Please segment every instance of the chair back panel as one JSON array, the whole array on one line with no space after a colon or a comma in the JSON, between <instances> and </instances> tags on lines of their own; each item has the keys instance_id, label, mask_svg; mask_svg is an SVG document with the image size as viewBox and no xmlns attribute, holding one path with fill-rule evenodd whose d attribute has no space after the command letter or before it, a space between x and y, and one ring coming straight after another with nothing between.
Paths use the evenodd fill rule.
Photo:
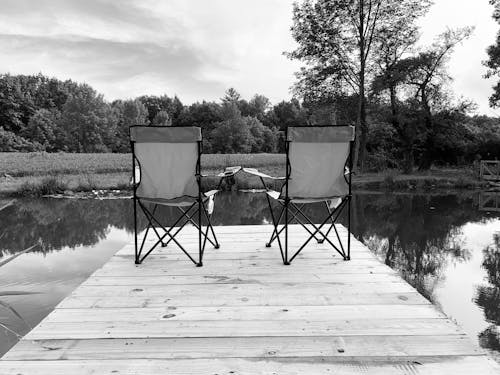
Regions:
<instances>
[{"instance_id":1,"label":"chair back panel","mask_svg":"<svg viewBox=\"0 0 500 375\"><path fill-rule=\"evenodd\" d=\"M198 197L198 186L196 178L196 168L198 160L198 139L199 128L169 128L164 128L132 127L131 132L131 139L134 140L133 132L135 132L134 153L140 167L140 182L136 192L138 198L173 199L185 196ZM153 142L156 136L157 141ZM188 131L194 129L198 131Z\"/></svg>"},{"instance_id":2,"label":"chair back panel","mask_svg":"<svg viewBox=\"0 0 500 375\"><path fill-rule=\"evenodd\" d=\"M288 138L289 144L290 178L288 182L289 198L324 198L339 197L347 195L349 191L349 187L344 176L345 172L345 165L350 153L350 143L354 137L354 128L349 126L340 127L303 127L289 128Z\"/></svg>"}]
</instances>

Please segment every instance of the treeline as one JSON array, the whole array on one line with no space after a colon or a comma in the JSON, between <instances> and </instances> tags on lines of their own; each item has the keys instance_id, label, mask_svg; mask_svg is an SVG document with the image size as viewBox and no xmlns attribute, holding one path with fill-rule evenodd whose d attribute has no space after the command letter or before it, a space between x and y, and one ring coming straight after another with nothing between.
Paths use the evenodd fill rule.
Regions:
<instances>
[{"instance_id":1,"label":"treeline","mask_svg":"<svg viewBox=\"0 0 500 375\"><path fill-rule=\"evenodd\" d=\"M306 120L305 112L297 100L285 101L273 106L267 98L257 94L249 101L242 99L234 89L229 89L219 102L199 102L185 106L177 97L161 96L143 96L133 99L108 102L89 85L49 78L42 75L6 75L0 75L0 151L12 151L83 152L87 153L102 152L129 152L129 129L130 125L198 126L202 128L204 137L204 153L239 153L278 152L279 129L289 124L293 125L304 124Z\"/></svg>"},{"instance_id":2,"label":"treeline","mask_svg":"<svg viewBox=\"0 0 500 375\"><path fill-rule=\"evenodd\" d=\"M357 95L339 95L328 101L299 102L296 98L273 105L262 94L245 101L234 89L228 89L221 101L204 101L185 106L177 97L161 96L143 96L133 99L108 102L89 85L49 78L40 74L30 76L0 75L0 151L93 152L129 152L128 128L132 125L197 126L203 129L205 153L235 153L284 152L283 130L288 126L338 124L357 124ZM478 158L500 158L500 121L486 116L469 116L467 106L444 106L433 112L432 127L425 126L418 115L414 117L400 103L398 119L405 124L405 131L400 133L395 125L390 102L374 97L368 101L367 112L368 130L365 165L367 170L382 170L388 168L406 169L409 149L407 137L411 137L411 151L417 165L423 168L431 166L422 162L429 159L440 165L469 163Z\"/></svg>"}]
</instances>

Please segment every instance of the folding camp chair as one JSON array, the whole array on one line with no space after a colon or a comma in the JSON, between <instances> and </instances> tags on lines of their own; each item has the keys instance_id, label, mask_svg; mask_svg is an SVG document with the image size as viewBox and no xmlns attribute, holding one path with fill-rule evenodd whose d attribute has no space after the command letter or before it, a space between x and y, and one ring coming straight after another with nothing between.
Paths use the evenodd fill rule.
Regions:
<instances>
[{"instance_id":1,"label":"folding camp chair","mask_svg":"<svg viewBox=\"0 0 500 375\"><path fill-rule=\"evenodd\" d=\"M220 248L211 221L215 195L219 190L224 178L231 177L238 171L239 166L217 175L220 179L217 189L205 192L201 188L202 178L207 176L201 174L200 160L202 152L202 137L200 128L193 127L131 126L130 131L130 138L133 157L133 190L134 212L135 263L140 264L160 244L164 247L173 241L185 255L195 264L199 267L203 265L203 256L207 240L216 248ZM198 261L178 242L176 237L187 223L191 223L198 231ZM179 216L172 225L166 227L155 215L159 205L175 207L179 210ZM138 207L142 210L148 222L142 242L138 246L138 228L137 221ZM156 234L157 240L149 250L145 250L146 238L151 229ZM202 223L202 216L206 219L207 225L204 231Z\"/></svg>"},{"instance_id":2,"label":"folding camp chair","mask_svg":"<svg viewBox=\"0 0 500 375\"><path fill-rule=\"evenodd\" d=\"M289 127L286 131L286 177L274 177L264 174L253 168L243 168L244 171L260 178L266 190L266 195L274 228L270 240L265 244L268 248L277 239L283 263L288 266L301 252L308 243L314 238L320 244L326 242L346 260L350 260L350 227L352 154L355 132L354 126L304 126L302 127ZM288 249L288 225L294 221L298 222L310 235L305 241L289 258ZM326 218L319 224L312 222L303 210L304 205L318 202L324 203L327 211ZM346 207L348 232L346 247L342 242L335 223ZM269 189L265 183L265 179L283 180L280 193ZM334 244L328 236L333 229L336 236L338 243ZM280 210L275 213L270 199L278 202ZM284 244L280 237L284 231ZM279 227L283 218L285 222Z\"/></svg>"}]
</instances>

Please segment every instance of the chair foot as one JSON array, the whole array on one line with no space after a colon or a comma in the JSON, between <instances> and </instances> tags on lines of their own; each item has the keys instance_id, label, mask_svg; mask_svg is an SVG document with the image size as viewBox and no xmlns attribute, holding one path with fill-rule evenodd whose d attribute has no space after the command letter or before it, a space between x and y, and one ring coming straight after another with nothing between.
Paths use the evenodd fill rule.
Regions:
<instances>
[{"instance_id":1,"label":"chair foot","mask_svg":"<svg viewBox=\"0 0 500 375\"><path fill-rule=\"evenodd\" d=\"M284 262L284 265L288 266L289 264L290 266L290 262L288 261Z\"/></svg>"},{"instance_id":2,"label":"chair foot","mask_svg":"<svg viewBox=\"0 0 500 375\"><path fill-rule=\"evenodd\" d=\"M202 264L204 263L200 262L196 264L196 267L201 267L204 265Z\"/></svg>"},{"instance_id":3,"label":"chair foot","mask_svg":"<svg viewBox=\"0 0 500 375\"><path fill-rule=\"evenodd\" d=\"M218 245L217 243L214 247L215 249L219 249L220 247L219 243Z\"/></svg>"},{"instance_id":4,"label":"chair foot","mask_svg":"<svg viewBox=\"0 0 500 375\"><path fill-rule=\"evenodd\" d=\"M320 239L316 241L318 242L316 243L320 244L323 244L324 243L324 239Z\"/></svg>"},{"instance_id":5,"label":"chair foot","mask_svg":"<svg viewBox=\"0 0 500 375\"><path fill-rule=\"evenodd\" d=\"M352 259L348 256L346 257L344 257L344 261L349 261Z\"/></svg>"},{"instance_id":6,"label":"chair foot","mask_svg":"<svg viewBox=\"0 0 500 375\"><path fill-rule=\"evenodd\" d=\"M266 243L265 245L268 249L269 247L270 249L271 245L270 243Z\"/></svg>"},{"instance_id":7,"label":"chair foot","mask_svg":"<svg viewBox=\"0 0 500 375\"><path fill-rule=\"evenodd\" d=\"M140 265L142 262L136 259L135 262L136 265Z\"/></svg>"}]
</instances>

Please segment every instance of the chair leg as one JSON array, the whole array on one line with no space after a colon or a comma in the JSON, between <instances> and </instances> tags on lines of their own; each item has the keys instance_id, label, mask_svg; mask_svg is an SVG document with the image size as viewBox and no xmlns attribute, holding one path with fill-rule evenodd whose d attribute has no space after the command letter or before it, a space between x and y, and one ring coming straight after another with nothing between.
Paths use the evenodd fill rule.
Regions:
<instances>
[{"instance_id":1,"label":"chair leg","mask_svg":"<svg viewBox=\"0 0 500 375\"><path fill-rule=\"evenodd\" d=\"M193 258L176 239L175 236L177 234L172 234L171 232L173 228L168 229L164 227L164 225L159 222L139 200L139 205L150 223L154 227L153 222L157 224L157 225L166 232L159 239L144 256L140 260L141 262L161 243L162 243L164 238L168 236L181 250L193 263L197 263Z\"/></svg>"},{"instance_id":2,"label":"chair leg","mask_svg":"<svg viewBox=\"0 0 500 375\"><path fill-rule=\"evenodd\" d=\"M266 196L270 213L273 224L274 230L277 233L279 233L278 229L279 223L279 221L276 221L276 216L275 218L274 212L272 208L272 204L270 199L268 195L266 193ZM280 250L280 252L283 263L285 263L285 259L283 251L283 249L280 237L279 238L279 234L276 238L277 239Z\"/></svg>"},{"instance_id":3,"label":"chair leg","mask_svg":"<svg viewBox=\"0 0 500 375\"><path fill-rule=\"evenodd\" d=\"M333 222L337 220L344 207L346 203L346 200L343 200L339 206L318 226L320 227L316 227L303 213L299 211L301 214L308 222L314 226L315 230L313 233L303 244L292 257L290 260L290 262L294 260L295 257L299 255L306 245L310 242L312 238L316 238L313 236L318 233L322 234L325 240L346 260L346 255L339 249L326 237L324 235L321 230L326 223L331 219L334 214L335 216Z\"/></svg>"},{"instance_id":4,"label":"chair leg","mask_svg":"<svg viewBox=\"0 0 500 375\"><path fill-rule=\"evenodd\" d=\"M290 203L288 198L286 198L285 201L285 247L285 258L284 265L290 265L290 261L288 259L288 217L289 203Z\"/></svg>"},{"instance_id":5,"label":"chair leg","mask_svg":"<svg viewBox=\"0 0 500 375\"><path fill-rule=\"evenodd\" d=\"M203 262L202 237L202 224L201 220L202 208L202 201L199 197L198 202L198 235L199 255L199 260L197 266L197 267L201 267L203 266Z\"/></svg>"},{"instance_id":6,"label":"chair leg","mask_svg":"<svg viewBox=\"0 0 500 375\"><path fill-rule=\"evenodd\" d=\"M134 234L135 254L135 264L140 264L139 260L138 247L138 242L137 223L137 201L134 194L133 202L134 206L133 208L134 210Z\"/></svg>"},{"instance_id":7,"label":"chair leg","mask_svg":"<svg viewBox=\"0 0 500 375\"><path fill-rule=\"evenodd\" d=\"M351 260L351 204L352 198L351 194L348 198L347 217L348 215L348 229L347 248L347 258L344 260L349 261Z\"/></svg>"},{"instance_id":8,"label":"chair leg","mask_svg":"<svg viewBox=\"0 0 500 375\"><path fill-rule=\"evenodd\" d=\"M174 228L177 224L181 222L183 218L186 218L186 221L181 225L179 227L176 231L173 236L175 237L184 227L188 222L192 221L191 216L190 218L189 213L191 210L196 204L197 203L194 203L185 211L178 207L179 211L181 211L182 215L172 224L170 228ZM166 243L162 243L162 247L167 247L168 245L172 240L173 239L169 239Z\"/></svg>"},{"instance_id":9,"label":"chair leg","mask_svg":"<svg viewBox=\"0 0 500 375\"><path fill-rule=\"evenodd\" d=\"M204 210L203 211L205 216L207 220L207 232L206 237L205 235L207 241L211 242L215 249L219 249L220 247L220 245L218 241L214 230L211 221L212 214L208 212L204 204L203 205ZM212 242L208 236L208 230L209 228L211 232L215 243Z\"/></svg>"},{"instance_id":10,"label":"chair leg","mask_svg":"<svg viewBox=\"0 0 500 375\"><path fill-rule=\"evenodd\" d=\"M270 240L266 243L266 247L271 247L272 243L277 237L283 231L284 227L279 231L277 231L275 227L272 233ZM277 221L278 223L281 221L284 211L284 207L283 207L280 213L279 217Z\"/></svg>"}]
</instances>

